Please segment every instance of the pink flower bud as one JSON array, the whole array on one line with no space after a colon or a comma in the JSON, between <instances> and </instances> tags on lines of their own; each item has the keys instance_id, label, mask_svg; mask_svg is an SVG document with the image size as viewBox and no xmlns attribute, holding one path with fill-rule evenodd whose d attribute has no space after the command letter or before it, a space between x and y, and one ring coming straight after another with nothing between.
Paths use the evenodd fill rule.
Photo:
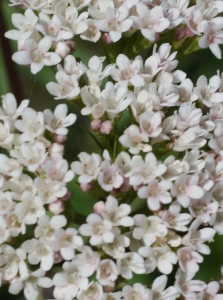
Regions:
<instances>
[{"instance_id":1,"label":"pink flower bud","mask_svg":"<svg viewBox=\"0 0 223 300\"><path fill-rule=\"evenodd\" d=\"M88 184L80 184L80 188L85 192L86 192L90 190L91 190L92 186L92 184L90 183L86 183Z\"/></svg>"},{"instance_id":2,"label":"pink flower bud","mask_svg":"<svg viewBox=\"0 0 223 300\"><path fill-rule=\"evenodd\" d=\"M110 134L110 132L111 132L113 128L111 122L112 121L107 120L105 121L101 124L100 131L102 134Z\"/></svg>"},{"instance_id":3,"label":"pink flower bud","mask_svg":"<svg viewBox=\"0 0 223 300\"><path fill-rule=\"evenodd\" d=\"M216 159L216 163L217 163L223 160L223 156L219 155ZM212 157L215 158L214 154L211 154Z\"/></svg>"},{"instance_id":4,"label":"pink flower bud","mask_svg":"<svg viewBox=\"0 0 223 300\"><path fill-rule=\"evenodd\" d=\"M100 214L101 212L105 211L105 205L103 201L101 201L97 202L94 206L93 209L96 214Z\"/></svg>"},{"instance_id":5,"label":"pink flower bud","mask_svg":"<svg viewBox=\"0 0 223 300\"><path fill-rule=\"evenodd\" d=\"M108 33L104 33L102 37L102 39L105 44L109 44L113 43L113 42L110 37Z\"/></svg>"},{"instance_id":6,"label":"pink flower bud","mask_svg":"<svg viewBox=\"0 0 223 300\"><path fill-rule=\"evenodd\" d=\"M158 213L158 215L161 219L163 216L165 211L164 210L160 210Z\"/></svg>"},{"instance_id":7,"label":"pink flower bud","mask_svg":"<svg viewBox=\"0 0 223 300\"><path fill-rule=\"evenodd\" d=\"M133 186L134 191L138 191L142 186L143 188L143 184L141 184L139 185Z\"/></svg>"},{"instance_id":8,"label":"pink flower bud","mask_svg":"<svg viewBox=\"0 0 223 300\"><path fill-rule=\"evenodd\" d=\"M48 150L49 153L51 154L55 153L59 153L59 154L63 155L64 151L64 146L62 144L55 143L51 144L51 145Z\"/></svg>"},{"instance_id":9,"label":"pink flower bud","mask_svg":"<svg viewBox=\"0 0 223 300\"><path fill-rule=\"evenodd\" d=\"M63 260L61 255L60 252L54 252L54 264L55 264L59 263Z\"/></svg>"},{"instance_id":10,"label":"pink flower bud","mask_svg":"<svg viewBox=\"0 0 223 300\"><path fill-rule=\"evenodd\" d=\"M100 129L101 124L101 120L99 119L95 119L91 122L91 126L92 130L97 131L101 130Z\"/></svg>"},{"instance_id":11,"label":"pink flower bud","mask_svg":"<svg viewBox=\"0 0 223 300\"><path fill-rule=\"evenodd\" d=\"M58 200L54 202L49 204L49 210L55 215L57 215L64 211L64 205L62 201L60 200Z\"/></svg>"},{"instance_id":12,"label":"pink flower bud","mask_svg":"<svg viewBox=\"0 0 223 300\"><path fill-rule=\"evenodd\" d=\"M175 33L175 40L179 41L180 40L184 38L186 34L185 29L184 27L178 27L180 28L176 28Z\"/></svg>"},{"instance_id":13,"label":"pink flower bud","mask_svg":"<svg viewBox=\"0 0 223 300\"><path fill-rule=\"evenodd\" d=\"M53 138L56 143L62 144L66 141L67 137L64 135L54 135L54 138Z\"/></svg>"},{"instance_id":14,"label":"pink flower bud","mask_svg":"<svg viewBox=\"0 0 223 300\"><path fill-rule=\"evenodd\" d=\"M126 178L124 178L124 180L120 188L120 189L122 192L126 192L130 190L131 188L130 183L129 185L129 180Z\"/></svg>"},{"instance_id":15,"label":"pink flower bud","mask_svg":"<svg viewBox=\"0 0 223 300\"><path fill-rule=\"evenodd\" d=\"M115 283L113 282L112 282L108 285L103 287L104 291L108 293L113 292L115 287Z\"/></svg>"},{"instance_id":16,"label":"pink flower bud","mask_svg":"<svg viewBox=\"0 0 223 300\"><path fill-rule=\"evenodd\" d=\"M191 31L191 30L188 26L185 31L185 32L188 37L192 37L196 35Z\"/></svg>"},{"instance_id":17,"label":"pink flower bud","mask_svg":"<svg viewBox=\"0 0 223 300\"><path fill-rule=\"evenodd\" d=\"M66 201L70 199L72 195L73 194L69 191L67 191L67 192L61 199L62 201Z\"/></svg>"},{"instance_id":18,"label":"pink flower bud","mask_svg":"<svg viewBox=\"0 0 223 300\"><path fill-rule=\"evenodd\" d=\"M55 53L57 53L61 58L65 58L73 49L74 51L75 45L75 43L71 41L69 41L63 42L61 41L57 43L55 49Z\"/></svg>"},{"instance_id":19,"label":"pink flower bud","mask_svg":"<svg viewBox=\"0 0 223 300\"><path fill-rule=\"evenodd\" d=\"M159 113L163 120L164 118L165 120L165 113L162 111L156 111L159 112Z\"/></svg>"}]
</instances>

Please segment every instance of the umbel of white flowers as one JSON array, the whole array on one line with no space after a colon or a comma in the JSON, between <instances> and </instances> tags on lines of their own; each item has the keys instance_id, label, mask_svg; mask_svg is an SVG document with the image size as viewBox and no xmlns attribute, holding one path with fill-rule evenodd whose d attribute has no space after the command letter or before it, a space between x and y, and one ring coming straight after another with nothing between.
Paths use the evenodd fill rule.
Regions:
<instances>
[{"instance_id":1,"label":"umbel of white flowers","mask_svg":"<svg viewBox=\"0 0 223 300\"><path fill-rule=\"evenodd\" d=\"M66 99L78 106L82 115L89 117L91 130L85 129L98 145L98 153L81 152L70 165L64 157L64 144L69 127L75 123L76 115L68 112L66 104L58 104L53 113L49 108L40 113L27 106L30 100L23 100L18 108L14 94L3 95L0 111L0 146L4 151L0 156L0 276L2 283L8 284L10 294L18 294L22 289L27 300L37 300L40 289L53 287L54 300L173 300L177 299L196 300L208 299L223 300L222 286L223 266L216 280L201 281L193 278L199 270L205 255L209 255L211 250L207 244L223 232L223 77L219 71L208 80L203 74L194 85L184 72L176 69L178 62L177 58L199 49L209 47L218 59L222 57L219 46L223 41L223 18L219 15L223 10L223 1L151 0L41 0L11 0L11 5L17 5L24 10L24 14L12 14L12 22L16 29L6 32L5 36L18 41L18 51L12 55L15 62L29 66L33 75L46 66L57 66L56 81L47 83L47 88L56 100ZM103 43L107 60L93 54L86 65L72 55L77 34L84 40ZM86 218L75 211L72 205L73 201L82 201L72 196L67 187L68 182L79 185L84 192L97 196L98 200L92 207L92 211ZM153 274L153 279L146 286L137 281L135 274ZM144 58L139 55L141 50L153 51ZM127 126L123 129L120 120L124 115ZM167 276L172 273L175 279L167 283Z\"/></svg>"}]
</instances>

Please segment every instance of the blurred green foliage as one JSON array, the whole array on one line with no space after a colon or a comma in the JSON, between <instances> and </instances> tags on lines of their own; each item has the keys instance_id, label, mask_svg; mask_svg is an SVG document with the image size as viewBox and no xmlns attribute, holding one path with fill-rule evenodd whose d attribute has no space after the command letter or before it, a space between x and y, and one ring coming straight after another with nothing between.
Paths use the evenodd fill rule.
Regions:
<instances>
[{"instance_id":1,"label":"blurred green foliage","mask_svg":"<svg viewBox=\"0 0 223 300\"><path fill-rule=\"evenodd\" d=\"M95 144L79 126L82 125L89 128L89 119L80 115L80 112L66 101L55 101L52 96L48 93L45 87L46 83L50 81L55 81L53 71L49 68L45 68L36 75L32 75L28 67L16 65L18 74L17 83L20 87L23 98L30 99L30 106L37 110L42 110L49 108L53 110L56 105L63 102L68 104L69 110L77 114L77 122L69 130L68 138L65 144L65 158L70 162L76 160L79 152L84 151L91 153L94 152L99 152ZM179 63L178 68L186 72L188 76L195 84L200 75L204 75L209 78L216 74L217 69L223 73L223 60L216 59L209 49L200 51L194 53L185 58ZM223 237L217 237L214 242L210 244L212 251L211 255L204 257L204 263L200 265L202 266L196 277L202 280L215 279L219 279L220 275L220 266L223 265ZM87 216L92 210L93 205L98 199L81 191L74 179L69 185L69 188L72 193L72 205L77 212ZM103 55L103 52L99 45L83 41L78 38L76 40L76 50L74 55L80 58L86 65L91 55ZM9 92L11 88L4 60L5 56L10 54L3 53L1 46L0 51L0 94L3 95ZM11 13L21 11L15 7L8 7L8 0L2 0L0 4L0 8L3 12L5 22L8 30L13 28L11 21ZM4 285L0 290L0 296L2 300L21 299L21 295L12 296L7 293L7 289ZM152 275L135 275L134 279L141 281L144 284L150 285L152 281ZM12 53L16 51L16 42L10 41Z\"/></svg>"}]
</instances>

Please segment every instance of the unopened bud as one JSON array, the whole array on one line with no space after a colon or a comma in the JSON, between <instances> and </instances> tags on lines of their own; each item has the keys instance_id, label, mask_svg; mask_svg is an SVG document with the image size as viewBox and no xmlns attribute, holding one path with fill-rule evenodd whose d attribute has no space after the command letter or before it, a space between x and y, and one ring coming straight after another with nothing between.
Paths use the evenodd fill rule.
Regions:
<instances>
[{"instance_id":1,"label":"unopened bud","mask_svg":"<svg viewBox=\"0 0 223 300\"><path fill-rule=\"evenodd\" d=\"M64 146L61 144L57 143L54 143L49 147L48 151L50 154L57 153L63 155L64 151Z\"/></svg>"},{"instance_id":2,"label":"unopened bud","mask_svg":"<svg viewBox=\"0 0 223 300\"><path fill-rule=\"evenodd\" d=\"M61 252L54 252L54 264L60 263L63 259L60 253Z\"/></svg>"},{"instance_id":3,"label":"unopened bud","mask_svg":"<svg viewBox=\"0 0 223 300\"><path fill-rule=\"evenodd\" d=\"M67 192L61 199L62 201L66 201L70 199L72 195L73 194L69 191L67 191Z\"/></svg>"},{"instance_id":4,"label":"unopened bud","mask_svg":"<svg viewBox=\"0 0 223 300\"><path fill-rule=\"evenodd\" d=\"M93 209L96 214L100 214L101 212L105 211L105 205L103 201L101 201L97 202L94 206Z\"/></svg>"},{"instance_id":5,"label":"unopened bud","mask_svg":"<svg viewBox=\"0 0 223 300\"><path fill-rule=\"evenodd\" d=\"M104 33L102 37L102 39L105 44L109 44L113 43L113 42L110 37L108 33Z\"/></svg>"},{"instance_id":6,"label":"unopened bud","mask_svg":"<svg viewBox=\"0 0 223 300\"><path fill-rule=\"evenodd\" d=\"M111 122L112 121L107 120L105 121L101 124L100 131L102 134L110 134L110 132L111 132L113 128Z\"/></svg>"},{"instance_id":7,"label":"unopened bud","mask_svg":"<svg viewBox=\"0 0 223 300\"><path fill-rule=\"evenodd\" d=\"M69 41L63 42L61 41L57 43L55 49L55 53L57 53L61 58L65 58L71 51L75 49L75 43L73 41Z\"/></svg>"},{"instance_id":8,"label":"unopened bud","mask_svg":"<svg viewBox=\"0 0 223 300\"><path fill-rule=\"evenodd\" d=\"M177 29L176 27L175 34L175 40L179 41L180 40L184 38L186 34L185 28L183 27L178 27Z\"/></svg>"},{"instance_id":9,"label":"unopened bud","mask_svg":"<svg viewBox=\"0 0 223 300\"><path fill-rule=\"evenodd\" d=\"M92 186L91 183L86 183L88 184L80 184L80 188L85 192L89 192L87 191L91 190Z\"/></svg>"},{"instance_id":10,"label":"unopened bud","mask_svg":"<svg viewBox=\"0 0 223 300\"><path fill-rule=\"evenodd\" d=\"M103 287L104 291L108 293L114 291L115 285L115 284L116 283L112 282L108 285Z\"/></svg>"},{"instance_id":11,"label":"unopened bud","mask_svg":"<svg viewBox=\"0 0 223 300\"><path fill-rule=\"evenodd\" d=\"M91 122L91 126L92 130L97 131L101 130L100 129L101 124L101 120L99 119L95 119Z\"/></svg>"},{"instance_id":12,"label":"unopened bud","mask_svg":"<svg viewBox=\"0 0 223 300\"><path fill-rule=\"evenodd\" d=\"M54 141L57 143L62 144L66 141L67 137L64 135L54 135Z\"/></svg>"},{"instance_id":13,"label":"unopened bud","mask_svg":"<svg viewBox=\"0 0 223 300\"><path fill-rule=\"evenodd\" d=\"M60 200L58 200L49 204L49 210L55 215L57 215L64 211L64 205L62 201Z\"/></svg>"}]
</instances>

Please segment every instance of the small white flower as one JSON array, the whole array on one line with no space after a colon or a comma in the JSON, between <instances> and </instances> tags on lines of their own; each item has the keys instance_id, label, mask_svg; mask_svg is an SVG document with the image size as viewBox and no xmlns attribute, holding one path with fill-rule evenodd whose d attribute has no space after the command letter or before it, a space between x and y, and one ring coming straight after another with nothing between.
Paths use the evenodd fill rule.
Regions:
<instances>
[{"instance_id":1,"label":"small white flower","mask_svg":"<svg viewBox=\"0 0 223 300\"><path fill-rule=\"evenodd\" d=\"M99 215L95 214L90 214L87 218L87 223L89 224L84 224L80 226L79 230L82 235L85 236L90 236L90 244L93 245L98 245L104 243L112 243L114 239L114 235L112 231L112 224L111 222L107 220L103 220Z\"/></svg>"}]
</instances>

